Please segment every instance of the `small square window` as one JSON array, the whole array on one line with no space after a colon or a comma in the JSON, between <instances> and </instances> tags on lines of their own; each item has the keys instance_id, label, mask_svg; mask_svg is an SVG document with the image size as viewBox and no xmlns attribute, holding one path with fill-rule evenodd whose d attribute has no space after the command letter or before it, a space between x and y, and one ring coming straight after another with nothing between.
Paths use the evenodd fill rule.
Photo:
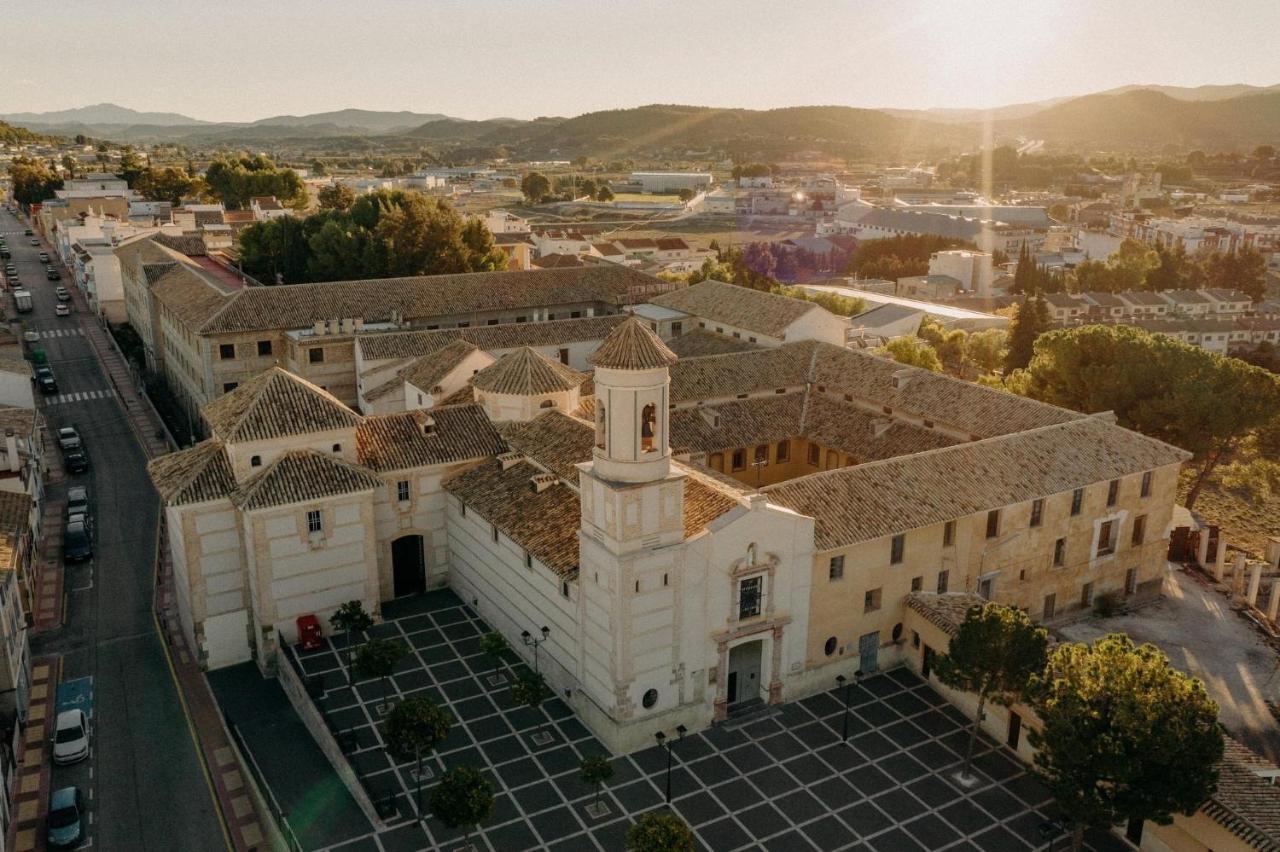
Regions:
<instances>
[{"instance_id":1,"label":"small square window","mask_svg":"<svg viewBox=\"0 0 1280 852\"><path fill-rule=\"evenodd\" d=\"M769 465L769 445L760 445L755 448L754 455L754 464L761 467Z\"/></svg>"},{"instance_id":2,"label":"small square window","mask_svg":"<svg viewBox=\"0 0 1280 852\"><path fill-rule=\"evenodd\" d=\"M272 355L273 349L272 341L268 340L257 342L257 353L259 357Z\"/></svg>"},{"instance_id":3,"label":"small square window","mask_svg":"<svg viewBox=\"0 0 1280 852\"><path fill-rule=\"evenodd\" d=\"M324 362L324 351L322 347L314 347L308 350L308 362L314 364Z\"/></svg>"},{"instance_id":4,"label":"small square window","mask_svg":"<svg viewBox=\"0 0 1280 852\"><path fill-rule=\"evenodd\" d=\"M922 591L923 585L923 576L917 576L912 579L911 584L911 592L918 592Z\"/></svg>"},{"instance_id":5,"label":"small square window","mask_svg":"<svg viewBox=\"0 0 1280 852\"><path fill-rule=\"evenodd\" d=\"M830 558L829 563L829 580L833 581L842 579L844 575L844 555L838 555Z\"/></svg>"},{"instance_id":6,"label":"small square window","mask_svg":"<svg viewBox=\"0 0 1280 852\"><path fill-rule=\"evenodd\" d=\"M891 565L899 564L904 560L905 548L905 534L899 534L892 537L891 542L891 548L890 561Z\"/></svg>"},{"instance_id":7,"label":"small square window","mask_svg":"<svg viewBox=\"0 0 1280 852\"><path fill-rule=\"evenodd\" d=\"M307 513L307 525L308 533L313 534L322 532L323 528L323 524L321 511L317 510L309 510Z\"/></svg>"},{"instance_id":8,"label":"small square window","mask_svg":"<svg viewBox=\"0 0 1280 852\"><path fill-rule=\"evenodd\" d=\"M864 613L867 613L879 610L881 606L881 596L882 590L878 588L864 592Z\"/></svg>"},{"instance_id":9,"label":"small square window","mask_svg":"<svg viewBox=\"0 0 1280 852\"><path fill-rule=\"evenodd\" d=\"M397 499L402 502L410 501L410 482L407 480L402 480L397 482Z\"/></svg>"},{"instance_id":10,"label":"small square window","mask_svg":"<svg viewBox=\"0 0 1280 852\"><path fill-rule=\"evenodd\" d=\"M236 357L235 346L234 344L219 344L219 356L221 360L232 360Z\"/></svg>"},{"instance_id":11,"label":"small square window","mask_svg":"<svg viewBox=\"0 0 1280 852\"><path fill-rule=\"evenodd\" d=\"M1073 516L1077 516L1081 513L1084 493L1084 489L1080 488L1074 490L1072 497L1071 514Z\"/></svg>"},{"instance_id":12,"label":"small square window","mask_svg":"<svg viewBox=\"0 0 1280 852\"><path fill-rule=\"evenodd\" d=\"M332 453L339 453L342 451L342 447L340 443L336 443L332 445Z\"/></svg>"},{"instance_id":13,"label":"small square window","mask_svg":"<svg viewBox=\"0 0 1280 852\"><path fill-rule=\"evenodd\" d=\"M260 467L262 464L262 460L260 455L253 455L250 460L251 467Z\"/></svg>"}]
</instances>

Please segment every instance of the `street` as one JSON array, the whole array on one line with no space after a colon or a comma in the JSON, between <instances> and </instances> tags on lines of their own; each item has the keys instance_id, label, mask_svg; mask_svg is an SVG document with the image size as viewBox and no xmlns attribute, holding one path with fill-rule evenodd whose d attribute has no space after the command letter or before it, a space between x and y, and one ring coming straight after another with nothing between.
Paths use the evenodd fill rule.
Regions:
<instances>
[{"instance_id":1,"label":"street","mask_svg":"<svg viewBox=\"0 0 1280 852\"><path fill-rule=\"evenodd\" d=\"M62 681L91 677L92 734L90 759L72 766L53 768L53 789L73 784L83 789L91 819L85 844L108 850L225 850L222 828L153 619L154 560L158 505L145 471L145 457L80 325L94 322L78 297L71 317L55 317L55 286L75 287L66 269L60 282L47 281L38 252L52 247L34 247L23 233L26 224L0 208L0 233L4 233L24 288L31 292L35 311L21 316L27 331L37 331L58 383L58 394L45 397L43 410L50 432L69 424L80 430L91 464L90 471L49 486L47 500L62 500L69 484L88 484L94 527L94 558L65 570L66 622L61 630L31 636L32 655L57 654L63 657Z\"/></svg>"}]
</instances>

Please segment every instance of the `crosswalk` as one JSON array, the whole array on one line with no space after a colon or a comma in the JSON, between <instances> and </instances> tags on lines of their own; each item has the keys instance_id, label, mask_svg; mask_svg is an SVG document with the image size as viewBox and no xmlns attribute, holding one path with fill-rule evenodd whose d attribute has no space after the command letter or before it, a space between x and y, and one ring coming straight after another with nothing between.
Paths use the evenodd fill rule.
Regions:
<instances>
[{"instance_id":1,"label":"crosswalk","mask_svg":"<svg viewBox=\"0 0 1280 852\"><path fill-rule=\"evenodd\" d=\"M90 391L65 393L50 397L46 402L47 405L57 405L99 399L106 399L114 396L114 391L107 389L99 389Z\"/></svg>"},{"instance_id":2,"label":"crosswalk","mask_svg":"<svg viewBox=\"0 0 1280 852\"><path fill-rule=\"evenodd\" d=\"M78 327L73 328L64 328L41 330L37 332L41 339L46 339L79 336L83 336L83 330Z\"/></svg>"}]
</instances>

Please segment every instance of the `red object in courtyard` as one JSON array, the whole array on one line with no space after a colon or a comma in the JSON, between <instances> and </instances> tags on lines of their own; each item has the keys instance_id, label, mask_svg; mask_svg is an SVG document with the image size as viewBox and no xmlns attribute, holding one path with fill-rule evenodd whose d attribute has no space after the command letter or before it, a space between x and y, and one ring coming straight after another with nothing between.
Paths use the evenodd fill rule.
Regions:
<instances>
[{"instance_id":1,"label":"red object in courtyard","mask_svg":"<svg viewBox=\"0 0 1280 852\"><path fill-rule=\"evenodd\" d=\"M299 638L299 645L302 650L309 651L320 649L322 642L321 626L317 617L313 614L299 616L296 620Z\"/></svg>"}]
</instances>

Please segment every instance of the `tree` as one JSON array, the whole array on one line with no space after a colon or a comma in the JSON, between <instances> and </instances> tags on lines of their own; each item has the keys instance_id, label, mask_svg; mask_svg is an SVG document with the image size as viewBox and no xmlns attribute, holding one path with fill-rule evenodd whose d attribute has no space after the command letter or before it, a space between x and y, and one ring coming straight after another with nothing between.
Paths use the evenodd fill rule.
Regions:
<instances>
[{"instance_id":1,"label":"tree","mask_svg":"<svg viewBox=\"0 0 1280 852\"><path fill-rule=\"evenodd\" d=\"M608 757L603 755L591 755L582 759L580 766L580 778L584 783L593 784L596 790L595 804L599 804L602 785L614 775L614 768Z\"/></svg>"},{"instance_id":2,"label":"tree","mask_svg":"<svg viewBox=\"0 0 1280 852\"><path fill-rule=\"evenodd\" d=\"M470 766L459 766L445 774L432 793L430 801L432 813L449 828L463 828L466 836L465 841L469 846L471 832L477 825L490 817L494 808L493 787L480 771Z\"/></svg>"},{"instance_id":3,"label":"tree","mask_svg":"<svg viewBox=\"0 0 1280 852\"><path fill-rule=\"evenodd\" d=\"M1034 295L1038 290L1037 284L1038 276L1034 261L1026 242L1021 245L1014 276L1013 281L1010 287L1010 292L1022 295Z\"/></svg>"},{"instance_id":4,"label":"tree","mask_svg":"<svg viewBox=\"0 0 1280 852\"><path fill-rule=\"evenodd\" d=\"M274 196L283 204L297 208L305 207L308 198L306 187L296 173L290 169L277 167L272 160L262 155L254 156L243 155L230 158L220 155L212 161L205 173L205 180L212 195L223 202L230 209L240 209L247 206L252 197Z\"/></svg>"},{"instance_id":5,"label":"tree","mask_svg":"<svg viewBox=\"0 0 1280 852\"><path fill-rule=\"evenodd\" d=\"M918 337L910 336L906 336L891 339L881 348L877 352L890 358L898 363L937 372L942 371L942 364L937 352L925 341Z\"/></svg>"},{"instance_id":6,"label":"tree","mask_svg":"<svg viewBox=\"0 0 1280 852\"><path fill-rule=\"evenodd\" d=\"M1198 259L1203 276L1203 286L1212 288L1233 289L1240 290L1246 293L1255 301L1261 301L1266 295L1265 275L1266 271L1266 260L1259 252L1250 248L1245 248L1227 253L1213 252Z\"/></svg>"},{"instance_id":7,"label":"tree","mask_svg":"<svg viewBox=\"0 0 1280 852\"><path fill-rule=\"evenodd\" d=\"M374 232L374 239L386 246L388 266L384 274L391 276L412 276L487 271L506 268L506 256L496 246L486 226L480 219L465 220L446 202L417 194L405 195L401 204L383 213Z\"/></svg>"},{"instance_id":8,"label":"tree","mask_svg":"<svg viewBox=\"0 0 1280 852\"><path fill-rule=\"evenodd\" d=\"M71 178L75 178L79 164L77 158L73 155L69 153L62 156L61 163L63 167L68 173Z\"/></svg>"},{"instance_id":9,"label":"tree","mask_svg":"<svg viewBox=\"0 0 1280 852\"><path fill-rule=\"evenodd\" d=\"M947 652L938 657L935 670L941 682L952 688L977 694L978 702L961 773L965 777L969 776L974 746L987 701L1006 707L1026 697L1033 677L1043 669L1048 641L1047 630L1034 625L1024 610L994 603L971 607L950 642Z\"/></svg>"},{"instance_id":10,"label":"tree","mask_svg":"<svg viewBox=\"0 0 1280 852\"><path fill-rule=\"evenodd\" d=\"M118 176L125 180L129 187L133 189L148 167L142 156L130 145L126 145L122 152Z\"/></svg>"},{"instance_id":11,"label":"tree","mask_svg":"<svg viewBox=\"0 0 1280 852\"><path fill-rule=\"evenodd\" d=\"M682 188L677 193L679 200L687 203L688 201L692 200L695 194L692 189Z\"/></svg>"},{"instance_id":12,"label":"tree","mask_svg":"<svg viewBox=\"0 0 1280 852\"><path fill-rule=\"evenodd\" d=\"M1188 261L1184 248L1180 244L1171 250L1160 245L1155 248L1157 264L1146 273L1145 288L1155 292L1185 288L1187 283Z\"/></svg>"},{"instance_id":13,"label":"tree","mask_svg":"<svg viewBox=\"0 0 1280 852\"><path fill-rule=\"evenodd\" d=\"M1008 334L1004 329L990 328L971 333L963 338L963 359L982 373L993 373L1002 368L1008 349ZM964 332L951 332L955 334Z\"/></svg>"},{"instance_id":14,"label":"tree","mask_svg":"<svg viewBox=\"0 0 1280 852\"><path fill-rule=\"evenodd\" d=\"M541 704L551 694L544 677L537 673L527 672L514 683L511 689L511 698L517 704L537 711ZM539 726L545 723L545 716L539 716L542 720Z\"/></svg>"},{"instance_id":15,"label":"tree","mask_svg":"<svg viewBox=\"0 0 1280 852\"><path fill-rule=\"evenodd\" d=\"M334 184L320 189L317 195L318 204L321 209L346 211L355 201L355 194L348 186L341 184Z\"/></svg>"},{"instance_id":16,"label":"tree","mask_svg":"<svg viewBox=\"0 0 1280 852\"><path fill-rule=\"evenodd\" d=\"M695 839L692 831L682 819L673 812L663 810L646 812L629 828L626 843L627 852L695 852Z\"/></svg>"},{"instance_id":17,"label":"tree","mask_svg":"<svg viewBox=\"0 0 1280 852\"><path fill-rule=\"evenodd\" d=\"M599 186L596 193L596 200L602 202L612 201L614 198L614 194L608 185L602 183Z\"/></svg>"},{"instance_id":18,"label":"tree","mask_svg":"<svg viewBox=\"0 0 1280 852\"><path fill-rule=\"evenodd\" d=\"M1262 160L1269 160L1275 157L1275 148L1270 145L1259 145L1254 149L1253 156L1255 159Z\"/></svg>"},{"instance_id":19,"label":"tree","mask_svg":"<svg viewBox=\"0 0 1280 852\"><path fill-rule=\"evenodd\" d=\"M352 632L362 633L370 628L373 624L373 618L365 610L361 601L357 599L342 604L330 617L330 624L334 629L343 631L344 635L345 656L348 687L351 683Z\"/></svg>"},{"instance_id":20,"label":"tree","mask_svg":"<svg viewBox=\"0 0 1280 852\"><path fill-rule=\"evenodd\" d=\"M1029 739L1037 751L1034 767L1065 813L1073 818L1073 849L1080 850L1086 828L1103 828L1130 820L1146 820L1169 825L1175 813L1192 815L1215 789L1224 746L1217 708L1200 681L1174 669L1165 655L1150 644L1136 647L1126 635L1110 634L1089 645L1068 643L1056 646L1037 685L1035 705L1042 727L1029 731Z\"/></svg>"},{"instance_id":21,"label":"tree","mask_svg":"<svg viewBox=\"0 0 1280 852\"><path fill-rule=\"evenodd\" d=\"M500 633L495 631L484 634L479 641L482 652L494 663L494 678L496 679L501 664L509 647L506 638Z\"/></svg>"},{"instance_id":22,"label":"tree","mask_svg":"<svg viewBox=\"0 0 1280 852\"><path fill-rule=\"evenodd\" d=\"M133 186L144 198L157 201L167 201L176 206L185 198L195 195L201 185L200 179L192 176L183 169L170 166L162 169L148 168L138 177Z\"/></svg>"},{"instance_id":23,"label":"tree","mask_svg":"<svg viewBox=\"0 0 1280 852\"><path fill-rule=\"evenodd\" d=\"M579 194L589 199L594 199L597 191L597 186L595 181L590 178L585 178L579 182L578 187Z\"/></svg>"},{"instance_id":24,"label":"tree","mask_svg":"<svg viewBox=\"0 0 1280 852\"><path fill-rule=\"evenodd\" d=\"M316 177L328 176L328 169L325 163L318 159L313 159L309 167L312 175Z\"/></svg>"},{"instance_id":25,"label":"tree","mask_svg":"<svg viewBox=\"0 0 1280 852\"><path fill-rule=\"evenodd\" d=\"M1191 509L1207 479L1253 430L1267 424L1280 409L1280 379L1265 370L1162 335L1154 335L1135 327L1093 325L1046 333L1035 343L1035 355L1029 364L1028 394L1041 400L1088 413L1113 410L1119 424L1193 452L1198 467L1184 503Z\"/></svg>"},{"instance_id":26,"label":"tree","mask_svg":"<svg viewBox=\"0 0 1280 852\"><path fill-rule=\"evenodd\" d=\"M1008 335L1008 348L1005 359L1005 373L1027 366L1033 356L1035 341L1051 325L1047 306L1042 298L1034 297L1025 300L1019 305L1011 323Z\"/></svg>"},{"instance_id":27,"label":"tree","mask_svg":"<svg viewBox=\"0 0 1280 852\"><path fill-rule=\"evenodd\" d=\"M13 199L25 207L53 198L56 190L63 188L63 179L43 162L20 156L14 159L8 167L12 188Z\"/></svg>"},{"instance_id":28,"label":"tree","mask_svg":"<svg viewBox=\"0 0 1280 852\"><path fill-rule=\"evenodd\" d=\"M254 223L240 232L239 241L241 265L245 271L267 284L286 283L296 283L308 280L307 270L311 252L302 222L291 216L283 216Z\"/></svg>"},{"instance_id":29,"label":"tree","mask_svg":"<svg viewBox=\"0 0 1280 852\"><path fill-rule=\"evenodd\" d=\"M523 176L521 183L521 190L527 202L531 204L540 204L551 196L552 188L549 179L543 174L539 172L531 172Z\"/></svg>"},{"instance_id":30,"label":"tree","mask_svg":"<svg viewBox=\"0 0 1280 852\"><path fill-rule=\"evenodd\" d=\"M1112 271L1112 286L1114 291L1138 290L1142 288L1149 273L1160 266L1159 256L1149 245L1133 238L1126 238L1107 261Z\"/></svg>"},{"instance_id":31,"label":"tree","mask_svg":"<svg viewBox=\"0 0 1280 852\"><path fill-rule=\"evenodd\" d=\"M380 678L382 680L383 706L387 704L388 681L396 666L407 653L405 646L400 642L384 639L373 639L362 645L356 653L353 668L356 675L362 679Z\"/></svg>"},{"instance_id":32,"label":"tree","mask_svg":"<svg viewBox=\"0 0 1280 852\"><path fill-rule=\"evenodd\" d=\"M422 757L446 738L455 720L453 716L434 702L422 696L410 696L397 704L388 715L383 726L383 736L391 753L401 760L414 758L416 766L417 789L416 796L419 814L423 812L422 799Z\"/></svg>"}]
</instances>

